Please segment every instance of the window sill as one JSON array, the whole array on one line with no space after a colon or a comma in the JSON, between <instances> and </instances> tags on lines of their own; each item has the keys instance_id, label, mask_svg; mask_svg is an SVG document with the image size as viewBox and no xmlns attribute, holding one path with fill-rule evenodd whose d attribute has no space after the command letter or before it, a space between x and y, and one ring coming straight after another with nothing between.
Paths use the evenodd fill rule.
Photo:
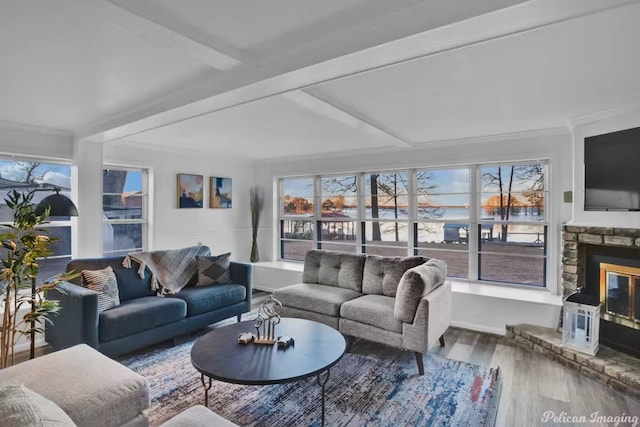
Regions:
<instances>
[{"instance_id":1,"label":"window sill","mask_svg":"<svg viewBox=\"0 0 640 427\"><path fill-rule=\"evenodd\" d=\"M547 289L533 288L513 287L470 282L457 279L447 279L452 285L452 291L455 293L471 295L483 297L503 299L513 301L520 301L558 306L562 306L562 296L551 294Z\"/></svg>"},{"instance_id":2,"label":"window sill","mask_svg":"<svg viewBox=\"0 0 640 427\"><path fill-rule=\"evenodd\" d=\"M251 263L251 265L260 267L265 268L269 268L281 270L298 272L302 272L304 267L304 263L300 262L272 261L261 261L259 262Z\"/></svg>"}]
</instances>

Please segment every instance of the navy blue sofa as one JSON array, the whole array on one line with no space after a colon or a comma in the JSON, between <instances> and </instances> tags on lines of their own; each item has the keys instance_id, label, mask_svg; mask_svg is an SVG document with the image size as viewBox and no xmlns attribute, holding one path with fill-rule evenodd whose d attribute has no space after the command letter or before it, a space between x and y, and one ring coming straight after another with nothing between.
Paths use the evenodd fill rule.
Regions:
<instances>
[{"instance_id":1,"label":"navy blue sofa","mask_svg":"<svg viewBox=\"0 0 640 427\"><path fill-rule=\"evenodd\" d=\"M51 317L52 324L47 322L44 339L56 350L82 343L86 343L108 356L115 357L201 328L236 315L239 321L242 314L251 310L251 285L252 267L248 264L230 262L231 283L196 287L197 273L179 293L159 298L151 288L150 281L151 275L147 268L143 279L138 274L139 264L132 260L132 268L122 267L123 256L115 257L73 260L67 264L67 269L76 271L101 269L111 266L116 276L121 304L98 314L97 293L81 286L81 278L77 277L71 282L63 282L57 287L61 290L48 291L46 298L59 301L61 309L58 314Z\"/></svg>"}]
</instances>

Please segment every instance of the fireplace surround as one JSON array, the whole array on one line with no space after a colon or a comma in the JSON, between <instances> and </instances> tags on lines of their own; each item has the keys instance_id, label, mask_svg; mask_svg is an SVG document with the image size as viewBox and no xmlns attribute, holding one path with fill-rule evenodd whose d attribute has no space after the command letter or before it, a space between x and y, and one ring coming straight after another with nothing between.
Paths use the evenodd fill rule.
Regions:
<instances>
[{"instance_id":1,"label":"fireplace surround","mask_svg":"<svg viewBox=\"0 0 640 427\"><path fill-rule=\"evenodd\" d=\"M600 343L640 358L640 229L564 225L563 232L562 282L564 296L571 294L579 287L583 287L584 292L600 299L602 303L600 326Z\"/></svg>"}]
</instances>

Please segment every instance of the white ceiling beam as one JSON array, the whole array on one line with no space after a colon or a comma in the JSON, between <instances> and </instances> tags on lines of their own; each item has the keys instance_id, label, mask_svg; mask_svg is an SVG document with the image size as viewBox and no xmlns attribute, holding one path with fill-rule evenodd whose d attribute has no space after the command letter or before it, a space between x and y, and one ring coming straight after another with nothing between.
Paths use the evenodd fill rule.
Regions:
<instances>
[{"instance_id":1,"label":"white ceiling beam","mask_svg":"<svg viewBox=\"0 0 640 427\"><path fill-rule=\"evenodd\" d=\"M514 6L439 27L408 37L318 63L311 63L291 69L281 62L265 64L257 69L240 68L233 73L201 82L198 86L186 88L181 92L169 95L150 105L146 105L78 131L81 137L103 142L127 137L141 132L290 91L308 88L318 84L397 64L495 40L633 3L638 4L639 0L533 0Z\"/></svg>"},{"instance_id":2,"label":"white ceiling beam","mask_svg":"<svg viewBox=\"0 0 640 427\"><path fill-rule=\"evenodd\" d=\"M360 112L344 105L315 88L310 88L301 90L287 92L283 95L306 109L341 122L352 128L359 128L373 135L378 135L382 134L393 139L395 146L404 147L410 147L414 145L405 137L381 124Z\"/></svg>"},{"instance_id":3,"label":"white ceiling beam","mask_svg":"<svg viewBox=\"0 0 640 427\"><path fill-rule=\"evenodd\" d=\"M101 17L111 24L124 30L137 35L151 42L172 45L203 63L215 69L224 71L233 69L243 64L239 58L240 53L234 52L238 57L234 56L215 47L214 41L206 40L193 29L182 23L173 22L159 10L149 7L143 3L129 2L126 5L114 0L100 0L95 4L99 4Z\"/></svg>"}]
</instances>

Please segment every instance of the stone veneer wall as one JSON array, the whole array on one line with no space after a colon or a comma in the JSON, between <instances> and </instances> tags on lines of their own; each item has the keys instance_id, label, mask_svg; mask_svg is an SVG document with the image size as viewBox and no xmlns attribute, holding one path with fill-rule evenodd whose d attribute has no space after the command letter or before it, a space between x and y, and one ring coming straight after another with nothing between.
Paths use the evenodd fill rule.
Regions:
<instances>
[{"instance_id":1,"label":"stone veneer wall","mask_svg":"<svg viewBox=\"0 0 640 427\"><path fill-rule=\"evenodd\" d=\"M563 296L565 297L577 290L577 287L584 284L585 264L586 251L584 245L588 244L606 246L610 246L636 248L640 249L640 229L619 228L611 227L593 227L565 225L563 229L562 272L562 276Z\"/></svg>"}]
</instances>

